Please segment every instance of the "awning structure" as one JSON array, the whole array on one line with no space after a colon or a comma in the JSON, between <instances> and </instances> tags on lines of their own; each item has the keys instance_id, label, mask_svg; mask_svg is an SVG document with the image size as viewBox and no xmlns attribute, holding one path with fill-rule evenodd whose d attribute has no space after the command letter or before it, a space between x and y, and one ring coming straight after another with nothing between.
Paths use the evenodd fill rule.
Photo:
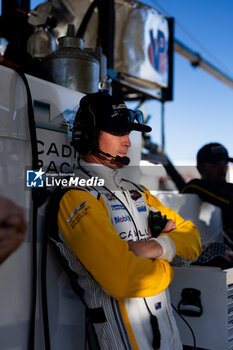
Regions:
<instances>
[{"instance_id":1,"label":"awning structure","mask_svg":"<svg viewBox=\"0 0 233 350\"><path fill-rule=\"evenodd\" d=\"M221 71L216 67L202 57L200 54L193 51L185 45L178 40L174 40L174 51L176 52L185 58L190 61L190 62L194 67L198 67L201 68L213 76L232 88L233 88L233 79Z\"/></svg>"}]
</instances>

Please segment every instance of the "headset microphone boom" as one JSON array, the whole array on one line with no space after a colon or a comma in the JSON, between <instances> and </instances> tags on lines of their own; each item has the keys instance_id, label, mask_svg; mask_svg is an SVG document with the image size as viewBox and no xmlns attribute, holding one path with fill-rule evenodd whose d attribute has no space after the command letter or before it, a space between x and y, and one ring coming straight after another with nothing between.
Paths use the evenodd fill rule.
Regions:
<instances>
[{"instance_id":1,"label":"headset microphone boom","mask_svg":"<svg viewBox=\"0 0 233 350\"><path fill-rule=\"evenodd\" d=\"M117 162L119 162L127 166L130 162L130 158L126 156L121 157L117 155L118 156L114 156L108 153L106 153L99 149L97 149L97 152L102 154L106 156L107 157L113 158L111 159Z\"/></svg>"}]
</instances>

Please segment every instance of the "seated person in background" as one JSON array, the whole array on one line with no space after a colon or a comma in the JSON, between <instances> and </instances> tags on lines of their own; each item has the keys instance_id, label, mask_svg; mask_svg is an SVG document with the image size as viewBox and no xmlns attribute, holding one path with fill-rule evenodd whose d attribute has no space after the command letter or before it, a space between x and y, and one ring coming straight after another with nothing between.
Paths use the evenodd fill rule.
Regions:
<instances>
[{"instance_id":1,"label":"seated person in background","mask_svg":"<svg viewBox=\"0 0 233 350\"><path fill-rule=\"evenodd\" d=\"M232 221L233 213L233 184L226 181L226 176L228 168L228 162L233 162L233 158L229 158L228 152L224 146L218 143L210 143L203 146L197 153L197 168L201 176L201 179L193 179L184 186L181 192L184 193L189 193L196 194L203 200L221 208L222 213L224 242L228 247L233 248L233 219ZM216 252L216 244L214 249ZM229 256L233 256L231 252ZM230 252L228 248L228 253Z\"/></svg>"},{"instance_id":2,"label":"seated person in background","mask_svg":"<svg viewBox=\"0 0 233 350\"><path fill-rule=\"evenodd\" d=\"M233 213L233 184L226 182L226 177L228 166L228 162L233 162L233 158L229 158L228 153L225 147L218 143L209 143L200 149L197 154L197 168L201 176L201 179L193 179L184 186L182 193L193 193L198 195L203 200L221 208L222 211L223 227L225 234L225 241L229 246L233 247L233 219L232 221Z\"/></svg>"},{"instance_id":3,"label":"seated person in background","mask_svg":"<svg viewBox=\"0 0 233 350\"><path fill-rule=\"evenodd\" d=\"M196 258L201 252L199 232L190 221L185 221L171 209L165 207L143 187L121 178L118 169L128 166L130 159L126 156L131 143L128 135L132 130L149 132L151 128L141 123L142 112L129 110L121 99L102 93L85 95L80 102L80 107L76 115L71 143L79 154L78 164L74 174L81 179L101 178L105 180L104 185L88 187L70 187L60 199L59 209L56 218L58 222L58 230L51 230L52 235L51 239L77 277L73 278L82 289L82 297L87 307L88 327L93 326L101 350L139 349L144 350L156 349L165 350L181 350L182 346L169 299L168 286L172 280L173 272L170 263L175 255L191 260ZM167 216L168 221L158 238L151 238L148 226L148 218L151 211ZM55 207L51 202L51 210ZM152 228L157 229L155 224Z\"/></svg>"},{"instance_id":4,"label":"seated person in background","mask_svg":"<svg viewBox=\"0 0 233 350\"><path fill-rule=\"evenodd\" d=\"M0 196L0 263L2 263L11 253L17 249L24 239L26 228L26 224L23 210L10 200L4 197Z\"/></svg>"}]
</instances>

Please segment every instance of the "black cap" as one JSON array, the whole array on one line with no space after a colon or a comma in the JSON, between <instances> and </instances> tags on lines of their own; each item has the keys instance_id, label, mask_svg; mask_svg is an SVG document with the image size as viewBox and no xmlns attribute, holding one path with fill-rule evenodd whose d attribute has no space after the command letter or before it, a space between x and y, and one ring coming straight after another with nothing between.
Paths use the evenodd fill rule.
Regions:
<instances>
[{"instance_id":1,"label":"black cap","mask_svg":"<svg viewBox=\"0 0 233 350\"><path fill-rule=\"evenodd\" d=\"M219 161L224 160L228 161L233 162L233 158L231 158L229 157L227 149L222 145L218 143L210 143L205 145L198 151L197 156L197 164L210 163L216 163Z\"/></svg>"},{"instance_id":2,"label":"black cap","mask_svg":"<svg viewBox=\"0 0 233 350\"><path fill-rule=\"evenodd\" d=\"M98 93L88 94L80 100L80 111L87 111L92 114L95 123L95 127L99 129L104 131L115 132L129 132L133 130L144 132L149 132L153 129L147 125L141 123L143 119L143 113L139 110L135 111L127 108L124 102L121 98L109 95L109 94L101 92L96 92Z\"/></svg>"}]
</instances>

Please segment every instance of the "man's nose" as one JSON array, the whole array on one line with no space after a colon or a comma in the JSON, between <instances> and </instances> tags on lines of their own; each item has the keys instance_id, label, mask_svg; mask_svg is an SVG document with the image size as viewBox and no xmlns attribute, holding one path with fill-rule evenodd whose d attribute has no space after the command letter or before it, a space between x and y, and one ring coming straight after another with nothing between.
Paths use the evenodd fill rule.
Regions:
<instances>
[{"instance_id":1,"label":"man's nose","mask_svg":"<svg viewBox=\"0 0 233 350\"><path fill-rule=\"evenodd\" d=\"M131 146L131 142L128 134L127 134L125 135L124 136L124 146L125 144L128 148L129 147Z\"/></svg>"}]
</instances>

